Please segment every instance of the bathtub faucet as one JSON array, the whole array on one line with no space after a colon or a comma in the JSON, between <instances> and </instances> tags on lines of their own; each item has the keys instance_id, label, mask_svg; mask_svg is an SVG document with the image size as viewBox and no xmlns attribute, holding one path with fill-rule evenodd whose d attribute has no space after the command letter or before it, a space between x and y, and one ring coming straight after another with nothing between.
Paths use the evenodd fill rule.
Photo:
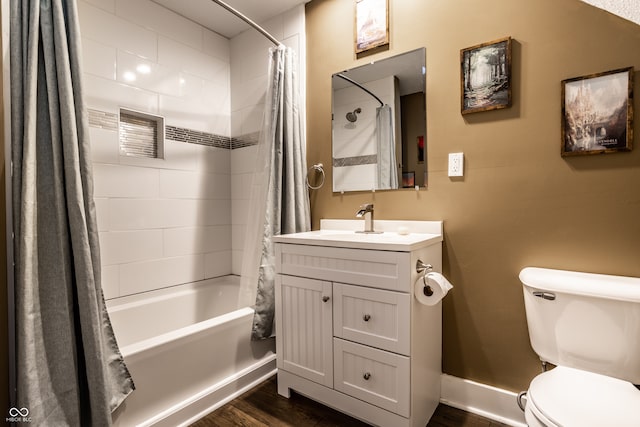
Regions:
<instances>
[{"instance_id":1,"label":"bathtub faucet","mask_svg":"<svg viewBox=\"0 0 640 427\"><path fill-rule=\"evenodd\" d=\"M360 218L364 217L365 227L363 233L376 233L374 230L374 204L368 203L360 206L359 210L356 213L356 217Z\"/></svg>"}]
</instances>

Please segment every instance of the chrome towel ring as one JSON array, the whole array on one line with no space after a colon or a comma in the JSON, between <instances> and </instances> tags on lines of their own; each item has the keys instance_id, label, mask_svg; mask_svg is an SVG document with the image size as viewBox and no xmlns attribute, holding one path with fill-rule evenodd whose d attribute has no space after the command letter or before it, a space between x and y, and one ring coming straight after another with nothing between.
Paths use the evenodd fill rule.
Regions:
<instances>
[{"instance_id":1,"label":"chrome towel ring","mask_svg":"<svg viewBox=\"0 0 640 427\"><path fill-rule=\"evenodd\" d=\"M323 164L321 163L317 163L319 164L315 164L308 169L306 179L306 183L309 189L314 190L321 188L324 184L325 180L325 172L323 168ZM309 182L309 174L312 170L316 172L321 174L321 178L320 183L316 186L312 186Z\"/></svg>"}]
</instances>

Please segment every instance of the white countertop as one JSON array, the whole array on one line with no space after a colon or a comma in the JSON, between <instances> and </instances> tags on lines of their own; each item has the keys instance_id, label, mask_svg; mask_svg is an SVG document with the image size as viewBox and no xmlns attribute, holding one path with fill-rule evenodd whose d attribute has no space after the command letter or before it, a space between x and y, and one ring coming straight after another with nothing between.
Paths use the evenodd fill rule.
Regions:
<instances>
[{"instance_id":1,"label":"white countertop","mask_svg":"<svg viewBox=\"0 0 640 427\"><path fill-rule=\"evenodd\" d=\"M277 236L272 237L275 243L299 244L319 246L408 252L443 241L441 221L374 221L374 230L383 232L379 234L356 233L356 230L363 230L363 220L322 220L320 230Z\"/></svg>"}]
</instances>

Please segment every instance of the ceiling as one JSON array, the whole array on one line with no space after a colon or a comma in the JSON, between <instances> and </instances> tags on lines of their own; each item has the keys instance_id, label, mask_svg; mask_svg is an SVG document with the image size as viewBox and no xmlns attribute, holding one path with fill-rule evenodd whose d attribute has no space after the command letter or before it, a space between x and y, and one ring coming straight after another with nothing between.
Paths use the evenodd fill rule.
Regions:
<instances>
[{"instance_id":1,"label":"ceiling","mask_svg":"<svg viewBox=\"0 0 640 427\"><path fill-rule=\"evenodd\" d=\"M246 23L210 0L151 0L229 39L250 28ZM228 5L234 8L258 24L262 23L298 5L306 3L311 0L224 0Z\"/></svg>"},{"instance_id":2,"label":"ceiling","mask_svg":"<svg viewBox=\"0 0 640 427\"><path fill-rule=\"evenodd\" d=\"M210 0L151 0L215 32L228 38L232 38L250 27L246 23ZM311 0L223 0L229 5L259 24L264 22L300 4L306 3ZM603 9L636 23L640 25L640 8L637 4L637 0L581 0L587 3Z\"/></svg>"},{"instance_id":3,"label":"ceiling","mask_svg":"<svg viewBox=\"0 0 640 427\"><path fill-rule=\"evenodd\" d=\"M425 91L425 79L424 75L425 59L425 49L422 48L373 62L368 63L342 72L341 73L359 83L366 83L393 75L398 79L399 87L399 92L400 96ZM335 90L347 87L352 84L342 79L333 77L332 80L332 89Z\"/></svg>"},{"instance_id":4,"label":"ceiling","mask_svg":"<svg viewBox=\"0 0 640 427\"><path fill-rule=\"evenodd\" d=\"M638 0L581 0L587 3L608 11L611 13L619 16L640 25L640 5L638 4Z\"/></svg>"}]
</instances>

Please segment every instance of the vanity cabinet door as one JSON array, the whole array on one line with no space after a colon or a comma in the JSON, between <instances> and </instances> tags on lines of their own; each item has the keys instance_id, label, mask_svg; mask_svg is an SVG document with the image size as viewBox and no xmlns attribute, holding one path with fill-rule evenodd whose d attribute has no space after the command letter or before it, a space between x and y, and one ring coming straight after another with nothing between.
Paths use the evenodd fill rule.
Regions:
<instances>
[{"instance_id":1,"label":"vanity cabinet door","mask_svg":"<svg viewBox=\"0 0 640 427\"><path fill-rule=\"evenodd\" d=\"M330 282L278 274L276 278L276 329L277 363L278 368L300 376L329 387L333 387L332 301L332 286Z\"/></svg>"}]
</instances>

